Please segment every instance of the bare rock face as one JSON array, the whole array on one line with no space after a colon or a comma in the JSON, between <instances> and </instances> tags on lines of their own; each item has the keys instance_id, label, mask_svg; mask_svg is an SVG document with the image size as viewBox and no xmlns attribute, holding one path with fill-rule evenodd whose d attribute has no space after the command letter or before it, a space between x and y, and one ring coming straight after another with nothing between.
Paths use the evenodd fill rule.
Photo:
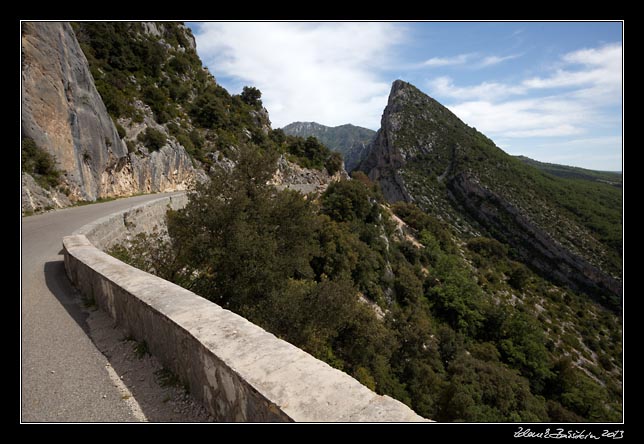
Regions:
<instances>
[{"instance_id":1,"label":"bare rock face","mask_svg":"<svg viewBox=\"0 0 644 444\"><path fill-rule=\"evenodd\" d=\"M30 23L23 23L22 38L22 135L33 139L36 144L55 157L58 169L63 171L63 180L70 191L70 201L93 200L102 197L127 195L140 192L165 191L185 188L195 175L191 160L183 148L175 144L168 144L157 152L141 157L128 153L102 100L96 89L85 57L69 23L61 22L48 22Z\"/></svg>"},{"instance_id":2,"label":"bare rock face","mask_svg":"<svg viewBox=\"0 0 644 444\"><path fill-rule=\"evenodd\" d=\"M23 174L21 179L22 185L21 207L23 215L35 212L45 211L50 209L68 207L71 203L69 198L64 194L54 190L47 190L38 185L32 176L28 174Z\"/></svg>"},{"instance_id":3,"label":"bare rock face","mask_svg":"<svg viewBox=\"0 0 644 444\"><path fill-rule=\"evenodd\" d=\"M406 163L406 156L404 150L396 143L399 131L403 120L401 103L406 100L406 91L404 82L398 81L393 83L387 106L382 114L381 127L378 131L374 140L367 148L367 155L358 168L367 173L370 179L379 183L386 199L391 202L402 201L412 202L413 198L408 191L402 178L398 172Z\"/></svg>"},{"instance_id":4,"label":"bare rock face","mask_svg":"<svg viewBox=\"0 0 644 444\"><path fill-rule=\"evenodd\" d=\"M323 171L305 168L287 160L284 156L280 156L277 163L277 169L270 183L280 189L289 189L298 191L303 194L318 193L324 192L330 183L349 178L346 170L342 169L333 175L329 175L324 169Z\"/></svg>"}]
</instances>

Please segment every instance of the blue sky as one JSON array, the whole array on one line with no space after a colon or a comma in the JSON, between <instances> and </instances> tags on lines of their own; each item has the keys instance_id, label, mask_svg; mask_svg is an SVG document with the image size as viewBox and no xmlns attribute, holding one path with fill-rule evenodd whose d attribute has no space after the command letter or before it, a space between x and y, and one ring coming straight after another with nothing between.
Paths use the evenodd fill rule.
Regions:
<instances>
[{"instance_id":1,"label":"blue sky","mask_svg":"<svg viewBox=\"0 0 644 444\"><path fill-rule=\"evenodd\" d=\"M274 128L296 121L314 121L331 126L349 123L377 130L392 82L397 79L408 81L449 108L466 123L477 128L510 154L522 154L538 160L601 170L622 170L622 24L618 22L515 22L493 23L432 22L284 23L277 22L233 23L189 23L196 37L198 53L218 82L232 93L239 93L245 84L260 88Z\"/></svg>"}]
</instances>

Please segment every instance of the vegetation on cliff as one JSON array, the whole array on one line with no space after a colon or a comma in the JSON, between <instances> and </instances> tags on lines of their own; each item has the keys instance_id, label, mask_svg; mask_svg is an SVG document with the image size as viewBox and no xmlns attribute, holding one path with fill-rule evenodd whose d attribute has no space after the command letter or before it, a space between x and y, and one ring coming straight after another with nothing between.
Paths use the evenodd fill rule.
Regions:
<instances>
[{"instance_id":1,"label":"vegetation on cliff","mask_svg":"<svg viewBox=\"0 0 644 444\"><path fill-rule=\"evenodd\" d=\"M22 138L21 153L21 166L22 172L30 174L40 186L46 189L50 189L59 185L60 183L61 172L57 169L54 157L40 147L30 138Z\"/></svg>"},{"instance_id":2,"label":"vegetation on cliff","mask_svg":"<svg viewBox=\"0 0 644 444\"><path fill-rule=\"evenodd\" d=\"M149 23L131 22L78 22L73 24L76 35L89 63L96 86L110 114L117 123L118 134L125 139L130 152L137 152L142 147L157 151L169 139L175 140L206 170L222 159L234 156L233 151L242 144L274 149L288 155L291 160L305 167L329 170L331 174L338 170L338 157L316 140L284 135L281 130L271 131L267 112L263 108L260 89L247 85L239 95L232 95L220 85L202 64L195 50L193 38L190 29L177 22ZM143 133L136 130L148 115L154 120L154 128L147 127Z\"/></svg>"},{"instance_id":3,"label":"vegetation on cliff","mask_svg":"<svg viewBox=\"0 0 644 444\"><path fill-rule=\"evenodd\" d=\"M465 124L455 115L439 103L408 83L396 80L383 120L383 126L369 155L360 168L367 173L386 175L392 171L401 177L407 192L422 209L452 225L465 235L475 235L486 232L490 227L466 214L461 203L455 202L453 190L450 185L456 176L465 175L471 183L493 192L501 200L517 210L523 219L542 231L568 251L596 267L608 276L620 277L622 268L621 252L622 238L621 189L605 183L556 177L535 168L505 153L483 134ZM601 296L614 309L621 304L619 297L613 295L609 297ZM501 231L510 221L498 220Z\"/></svg>"}]
</instances>

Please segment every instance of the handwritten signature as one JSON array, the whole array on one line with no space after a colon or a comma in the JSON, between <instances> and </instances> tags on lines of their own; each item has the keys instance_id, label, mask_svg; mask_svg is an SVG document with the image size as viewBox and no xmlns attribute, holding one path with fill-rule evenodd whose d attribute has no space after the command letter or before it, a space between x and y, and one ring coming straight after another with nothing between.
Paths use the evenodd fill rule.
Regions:
<instances>
[{"instance_id":1,"label":"handwritten signature","mask_svg":"<svg viewBox=\"0 0 644 444\"><path fill-rule=\"evenodd\" d=\"M519 427L519 430L514 433L514 438L532 438L555 439L579 439L583 440L588 439L599 439L603 438L608 439L622 439L624 435L624 430L603 430L601 435L597 436L592 432L584 430L566 430L562 428L558 428L553 431L549 428L542 432L533 431L529 428Z\"/></svg>"}]
</instances>

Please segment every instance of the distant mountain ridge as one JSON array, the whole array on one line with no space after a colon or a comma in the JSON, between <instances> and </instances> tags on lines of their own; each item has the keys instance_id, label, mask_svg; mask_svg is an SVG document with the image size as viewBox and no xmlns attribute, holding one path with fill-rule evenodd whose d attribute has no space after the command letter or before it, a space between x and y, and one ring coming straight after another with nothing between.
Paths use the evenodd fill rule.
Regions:
<instances>
[{"instance_id":1,"label":"distant mountain ridge","mask_svg":"<svg viewBox=\"0 0 644 444\"><path fill-rule=\"evenodd\" d=\"M334 127L327 126L314 122L294 122L282 128L285 134L304 137L314 136L322 143L332 150L342 153L345 161L345 167L347 171L353 171L363 159L366 154L366 148L376 135L375 131L350 124L346 124Z\"/></svg>"},{"instance_id":2,"label":"distant mountain ridge","mask_svg":"<svg viewBox=\"0 0 644 444\"><path fill-rule=\"evenodd\" d=\"M516 156L516 158L528 165L535 167L540 170L547 173L558 177L570 179L580 179L589 181L606 183L618 187L622 186L622 171L606 171L590 170L578 167L569 166L542 162L520 155Z\"/></svg>"}]
</instances>

